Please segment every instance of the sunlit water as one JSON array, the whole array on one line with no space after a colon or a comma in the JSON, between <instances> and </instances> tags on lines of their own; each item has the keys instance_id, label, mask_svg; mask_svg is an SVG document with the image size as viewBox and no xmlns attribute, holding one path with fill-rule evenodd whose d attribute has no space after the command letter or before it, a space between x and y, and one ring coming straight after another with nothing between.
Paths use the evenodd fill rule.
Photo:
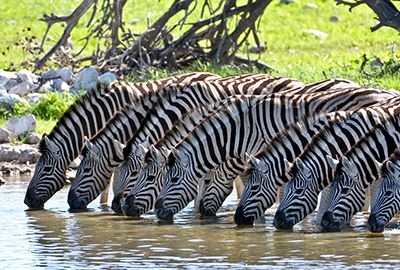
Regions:
<instances>
[{"instance_id":1,"label":"sunlit water","mask_svg":"<svg viewBox=\"0 0 400 270\"><path fill-rule=\"evenodd\" d=\"M154 215L147 215L143 219L137 220L115 215L110 209L100 207L98 200L92 203L88 212L74 213L69 212L66 200L68 187L57 193L45 206L44 211L28 211L23 201L29 178L7 178L7 184L0 187L0 269L33 269L38 268L61 269L122 269L127 268L138 269L143 268L166 269L285 269L290 268L303 269L342 269L346 268L359 269L400 268L400 225L396 219L391 224L391 229L386 230L384 234L370 234L366 228L367 214L359 214L348 228L339 233L322 233L309 219L295 227L294 231L278 231L272 227L273 211L267 213L265 224L244 228L237 228L233 221L233 212L236 198L232 196L219 215L214 219L205 220L197 218L190 207L175 217L175 224L159 224Z\"/></svg>"}]
</instances>

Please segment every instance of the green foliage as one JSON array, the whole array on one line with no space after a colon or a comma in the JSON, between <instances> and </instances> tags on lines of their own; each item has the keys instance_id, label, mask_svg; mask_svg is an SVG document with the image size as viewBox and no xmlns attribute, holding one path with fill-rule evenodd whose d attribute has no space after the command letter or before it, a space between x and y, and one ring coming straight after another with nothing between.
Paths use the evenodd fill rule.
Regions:
<instances>
[{"instance_id":1,"label":"green foliage","mask_svg":"<svg viewBox=\"0 0 400 270\"><path fill-rule=\"evenodd\" d=\"M15 105L13 109L12 114L16 116L22 116L30 113L34 115L39 119L48 120L58 120L74 101L75 97L68 94L64 94L56 92L48 92L40 101L32 105L28 103L19 103Z\"/></svg>"}]
</instances>

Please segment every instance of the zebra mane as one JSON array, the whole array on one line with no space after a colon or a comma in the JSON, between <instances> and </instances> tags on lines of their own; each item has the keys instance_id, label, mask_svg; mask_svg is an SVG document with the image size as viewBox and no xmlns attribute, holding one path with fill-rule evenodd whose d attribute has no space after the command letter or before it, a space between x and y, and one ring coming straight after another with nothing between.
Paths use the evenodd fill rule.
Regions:
<instances>
[{"instance_id":1,"label":"zebra mane","mask_svg":"<svg viewBox=\"0 0 400 270\"><path fill-rule=\"evenodd\" d=\"M48 135L49 140L50 139L54 137L56 133L58 133L61 127L65 125L67 120L70 119L72 114L81 110L85 107L85 103L97 98L98 95L104 92L110 92L112 87L104 87L101 83L97 83L96 90L92 90L87 92L82 95L78 96L75 102L63 113L62 117L58 120L56 124ZM40 143L39 148L40 149L44 149L44 144Z\"/></svg>"},{"instance_id":2,"label":"zebra mane","mask_svg":"<svg viewBox=\"0 0 400 270\"><path fill-rule=\"evenodd\" d=\"M380 178L384 177L387 173L387 167L386 165L388 161L390 161L394 163L396 163L396 161L400 160L400 148L396 148L396 150L385 160L380 168L379 176Z\"/></svg>"},{"instance_id":3,"label":"zebra mane","mask_svg":"<svg viewBox=\"0 0 400 270\"><path fill-rule=\"evenodd\" d=\"M343 122L343 118L338 122L337 123L337 119L329 119L326 124L325 124L323 129L322 129L314 135L313 135L309 144L305 147L303 151L298 158L302 160L308 159L307 158L309 154L309 153L320 147L322 142L321 140L327 139L328 137L332 136L332 132L331 127L336 124L340 122ZM294 163L289 172L290 175L294 175L297 169L296 163Z\"/></svg>"},{"instance_id":4,"label":"zebra mane","mask_svg":"<svg viewBox=\"0 0 400 270\"><path fill-rule=\"evenodd\" d=\"M283 130L282 130L270 139L264 139L265 141L264 147L256 154L256 158L262 158L264 154L270 153L279 145L286 142L289 138L293 137L293 135L297 136L300 131L307 130L317 121L327 115L324 113L320 113L310 116L303 116L294 123L290 123L286 125Z\"/></svg>"}]
</instances>

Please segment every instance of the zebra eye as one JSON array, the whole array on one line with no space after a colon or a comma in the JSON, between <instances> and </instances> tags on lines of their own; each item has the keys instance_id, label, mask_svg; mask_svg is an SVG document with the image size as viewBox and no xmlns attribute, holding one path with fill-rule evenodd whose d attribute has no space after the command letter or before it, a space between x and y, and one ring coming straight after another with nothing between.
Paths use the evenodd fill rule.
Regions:
<instances>
[{"instance_id":1,"label":"zebra eye","mask_svg":"<svg viewBox=\"0 0 400 270\"><path fill-rule=\"evenodd\" d=\"M211 180L209 179L205 179L204 181L205 185L209 185L211 182Z\"/></svg>"},{"instance_id":2,"label":"zebra eye","mask_svg":"<svg viewBox=\"0 0 400 270\"><path fill-rule=\"evenodd\" d=\"M85 167L83 170L84 173L87 174L91 173L92 169L91 167Z\"/></svg>"},{"instance_id":3,"label":"zebra eye","mask_svg":"<svg viewBox=\"0 0 400 270\"><path fill-rule=\"evenodd\" d=\"M299 195L303 193L304 189L303 188L299 188L295 190L295 194Z\"/></svg>"},{"instance_id":4,"label":"zebra eye","mask_svg":"<svg viewBox=\"0 0 400 270\"><path fill-rule=\"evenodd\" d=\"M259 184L256 184L252 185L250 189L252 190L250 191L258 191L259 189Z\"/></svg>"},{"instance_id":5,"label":"zebra eye","mask_svg":"<svg viewBox=\"0 0 400 270\"><path fill-rule=\"evenodd\" d=\"M52 171L53 167L54 166L45 166L43 169L43 171L48 173Z\"/></svg>"},{"instance_id":6,"label":"zebra eye","mask_svg":"<svg viewBox=\"0 0 400 270\"><path fill-rule=\"evenodd\" d=\"M155 176L151 175L149 175L147 179L148 182L154 182L155 178Z\"/></svg>"},{"instance_id":7,"label":"zebra eye","mask_svg":"<svg viewBox=\"0 0 400 270\"><path fill-rule=\"evenodd\" d=\"M386 197L392 197L393 196L393 192L389 190L385 192L384 195Z\"/></svg>"},{"instance_id":8,"label":"zebra eye","mask_svg":"<svg viewBox=\"0 0 400 270\"><path fill-rule=\"evenodd\" d=\"M171 183L175 184L176 183L180 180L179 179L178 177L172 177L171 179Z\"/></svg>"},{"instance_id":9,"label":"zebra eye","mask_svg":"<svg viewBox=\"0 0 400 270\"><path fill-rule=\"evenodd\" d=\"M350 189L349 187L345 187L341 189L341 194L345 195L349 193Z\"/></svg>"}]
</instances>

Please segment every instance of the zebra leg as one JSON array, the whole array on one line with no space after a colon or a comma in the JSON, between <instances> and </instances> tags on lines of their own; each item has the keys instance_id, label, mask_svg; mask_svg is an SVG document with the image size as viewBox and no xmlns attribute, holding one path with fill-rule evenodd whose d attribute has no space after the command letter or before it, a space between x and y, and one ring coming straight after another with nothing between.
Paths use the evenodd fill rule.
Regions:
<instances>
[{"instance_id":1,"label":"zebra leg","mask_svg":"<svg viewBox=\"0 0 400 270\"><path fill-rule=\"evenodd\" d=\"M322 190L320 194L319 206L318 207L317 214L314 220L315 223L319 225L320 224L321 224L323 214L326 212L329 205L330 193L330 186L328 186Z\"/></svg>"},{"instance_id":2,"label":"zebra leg","mask_svg":"<svg viewBox=\"0 0 400 270\"><path fill-rule=\"evenodd\" d=\"M242 196L244 191L244 186L243 182L248 180L249 177L247 176L237 176L234 181L234 186L236 190L237 196L238 201Z\"/></svg>"},{"instance_id":3,"label":"zebra leg","mask_svg":"<svg viewBox=\"0 0 400 270\"><path fill-rule=\"evenodd\" d=\"M361 211L364 212L368 212L369 210L369 209L371 202L371 194L372 196L371 190L371 186L367 188L365 192L365 198L364 205Z\"/></svg>"},{"instance_id":4,"label":"zebra leg","mask_svg":"<svg viewBox=\"0 0 400 270\"><path fill-rule=\"evenodd\" d=\"M108 201L108 198L110 187L112 184L113 183L109 183L107 187L105 189L101 194L100 199L100 204L103 205L107 205ZM112 176L111 180L111 182L113 178Z\"/></svg>"}]
</instances>

